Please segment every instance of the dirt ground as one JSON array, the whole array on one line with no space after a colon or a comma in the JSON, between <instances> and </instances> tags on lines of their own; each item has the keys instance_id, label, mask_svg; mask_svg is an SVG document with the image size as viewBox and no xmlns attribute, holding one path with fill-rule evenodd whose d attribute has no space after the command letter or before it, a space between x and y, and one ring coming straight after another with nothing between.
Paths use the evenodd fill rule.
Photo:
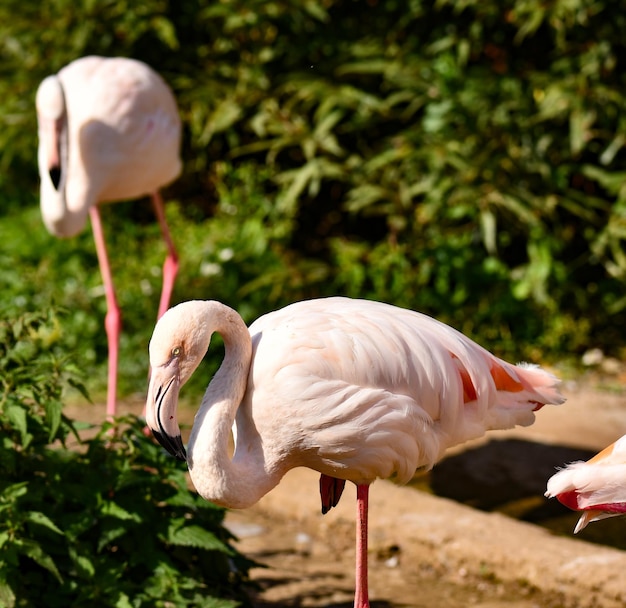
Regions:
<instances>
[{"instance_id":1,"label":"dirt ground","mask_svg":"<svg viewBox=\"0 0 626 608\"><path fill-rule=\"evenodd\" d=\"M399 487L387 481L376 481L370 492L370 598L373 608L404 607L459 608L469 606L485 608L611 608L626 605L626 552L585 542L586 532L614 521L626 535L626 519L595 523L578 535L558 536L544 528L497 513L480 511L457 502L408 487ZM300 606L346 608L352 605L354 585L355 489L348 486L338 507L322 517L320 512L317 473L301 468L289 473L277 488L249 510L228 512L227 524L239 538L238 549L268 567L251 571L260 588L254 604L262 608ZM574 458L584 458L626 433L626 391L605 389L569 382L564 390L569 400L562 406L541 409L533 427L491 433L488 438L458 448L433 471L430 485L470 485L459 493L469 496L474 488L478 502L486 487L480 471L472 478L468 471L484 465L489 479L504 477L495 485L525 487L541 503L553 502L542 498L546 480L558 466ZM449 468L450 462L457 475L448 473L437 482L439 468Z\"/></svg>"},{"instance_id":2,"label":"dirt ground","mask_svg":"<svg viewBox=\"0 0 626 608\"><path fill-rule=\"evenodd\" d=\"M569 400L562 406L542 408L533 427L496 432L454 450L428 475L416 476L416 483L401 488L387 481L376 481L370 491L369 564L370 598L373 608L402 607L457 608L472 606L483 608L615 608L626 605L626 551L587 542L594 530L602 531L612 524L616 536L626 538L626 519L614 519L592 524L575 538L571 533L576 517L570 518L560 536L534 523L515 519L523 511L527 520L541 519L540 514L562 507L542 497L546 481L558 466L575 459L584 459L626 433L626 381L614 375L608 388L588 379L565 382L564 392ZM338 507L322 517L320 510L317 473L304 469L292 470L281 483L252 509L228 512L226 524L238 538L238 550L266 566L252 569L252 577L259 587L253 601L258 608L298 607L349 608L354 598L355 488L349 483ZM514 517L491 510L509 510ZM181 414L191 420L192 411Z\"/></svg>"}]
</instances>

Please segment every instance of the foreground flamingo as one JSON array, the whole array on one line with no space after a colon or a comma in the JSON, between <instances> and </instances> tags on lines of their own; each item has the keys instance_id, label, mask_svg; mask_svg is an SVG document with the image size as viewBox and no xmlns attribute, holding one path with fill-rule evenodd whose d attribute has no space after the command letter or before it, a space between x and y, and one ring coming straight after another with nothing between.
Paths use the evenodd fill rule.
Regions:
<instances>
[{"instance_id":1,"label":"foreground flamingo","mask_svg":"<svg viewBox=\"0 0 626 608\"><path fill-rule=\"evenodd\" d=\"M377 478L394 477L399 483L408 483L418 466L432 467L448 447L483 434L486 430L533 424L535 411L545 404L564 402L557 388L559 380L536 366L507 364L450 327L422 314L380 303L336 297L300 302L261 317L248 328L234 310L216 301L187 301L167 311L157 324L150 343L151 376L146 407L146 421L161 444L176 457L187 462L194 487L205 498L228 508L249 507L277 485L288 469L303 466L319 471L323 510L336 505L346 479L357 485L357 543L355 608L368 607L367 560L367 506L369 485ZM192 429L186 453L176 418L178 393L205 355L213 332L222 334L226 357L206 391ZM236 449L230 459L228 447L232 427Z\"/></svg>"},{"instance_id":2,"label":"foreground flamingo","mask_svg":"<svg viewBox=\"0 0 626 608\"><path fill-rule=\"evenodd\" d=\"M548 480L546 496L550 498L556 497L561 503L573 510L583 511L573 532L576 533L585 528L588 523L626 513L626 434L586 462L576 462L559 471Z\"/></svg>"},{"instance_id":3,"label":"foreground flamingo","mask_svg":"<svg viewBox=\"0 0 626 608\"><path fill-rule=\"evenodd\" d=\"M168 252L163 268L163 284L158 317L168 308L178 267L178 259L166 221L159 188L174 180L180 173L180 120L174 96L161 77L141 62L124 58L106 58L91 56L76 60L42 82L37 92L36 105L39 128L38 160L41 182L41 211L46 228L57 237L71 237L81 231L90 216L107 302L106 329L109 349L107 415L114 416L116 409L118 354L121 317L115 293L98 207L98 203L129 199L150 195Z\"/></svg>"}]
</instances>

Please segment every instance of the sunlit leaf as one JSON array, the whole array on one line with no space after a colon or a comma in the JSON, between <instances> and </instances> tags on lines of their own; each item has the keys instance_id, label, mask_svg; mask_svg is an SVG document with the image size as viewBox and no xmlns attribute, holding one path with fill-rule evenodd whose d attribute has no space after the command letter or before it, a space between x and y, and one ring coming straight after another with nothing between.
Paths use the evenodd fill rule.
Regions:
<instances>
[{"instance_id":1,"label":"sunlit leaf","mask_svg":"<svg viewBox=\"0 0 626 608\"><path fill-rule=\"evenodd\" d=\"M165 538L166 542L180 546L190 546L210 551L216 550L228 553L231 550L211 532L197 526L180 521L172 521Z\"/></svg>"},{"instance_id":2,"label":"sunlit leaf","mask_svg":"<svg viewBox=\"0 0 626 608\"><path fill-rule=\"evenodd\" d=\"M29 442L32 437L28 432L27 425L27 414L24 407L17 405L10 405L5 408L4 414L20 433L21 443L24 447L27 447Z\"/></svg>"},{"instance_id":3,"label":"sunlit leaf","mask_svg":"<svg viewBox=\"0 0 626 608\"><path fill-rule=\"evenodd\" d=\"M497 230L496 223L496 217L492 212L487 209L482 211L480 215L481 223L481 229L483 237L483 241L486 249L491 255L495 255L497 250L497 241L496 234Z\"/></svg>"},{"instance_id":4,"label":"sunlit leaf","mask_svg":"<svg viewBox=\"0 0 626 608\"><path fill-rule=\"evenodd\" d=\"M121 520L129 520L140 521L140 516L136 513L132 513L122 507L113 501L106 501L101 505L100 510L102 516L115 518Z\"/></svg>"},{"instance_id":5,"label":"sunlit leaf","mask_svg":"<svg viewBox=\"0 0 626 608\"><path fill-rule=\"evenodd\" d=\"M4 608L13 608L16 603L16 597L10 585L4 579L0 578L0 605Z\"/></svg>"},{"instance_id":6,"label":"sunlit leaf","mask_svg":"<svg viewBox=\"0 0 626 608\"><path fill-rule=\"evenodd\" d=\"M63 535L63 531L45 514L39 511L31 511L26 514L26 520L30 522L44 527L58 534Z\"/></svg>"},{"instance_id":7,"label":"sunlit leaf","mask_svg":"<svg viewBox=\"0 0 626 608\"><path fill-rule=\"evenodd\" d=\"M570 145L572 153L576 154L580 153L591 138L591 128L596 118L595 112L591 111L583 111L580 109L575 109L570 115Z\"/></svg>"}]
</instances>

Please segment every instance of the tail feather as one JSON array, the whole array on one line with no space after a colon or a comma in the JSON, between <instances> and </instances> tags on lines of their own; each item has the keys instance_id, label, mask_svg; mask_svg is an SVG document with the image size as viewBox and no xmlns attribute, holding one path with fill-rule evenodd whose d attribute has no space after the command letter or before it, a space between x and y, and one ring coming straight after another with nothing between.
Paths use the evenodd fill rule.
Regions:
<instances>
[{"instance_id":1,"label":"tail feather","mask_svg":"<svg viewBox=\"0 0 626 608\"><path fill-rule=\"evenodd\" d=\"M519 382L523 385L524 389L528 394L528 400L535 403L541 407L547 404L561 405L566 399L560 392L559 388L561 381L557 377L536 365L525 363L521 363L516 366L508 366L515 371Z\"/></svg>"},{"instance_id":2,"label":"tail feather","mask_svg":"<svg viewBox=\"0 0 626 608\"><path fill-rule=\"evenodd\" d=\"M577 494L578 487L574 480L575 475L580 472L584 475L584 470L585 463L581 461L577 461L569 464L568 466L557 471L548 481L545 496L551 498L562 496L572 496ZM575 505L570 498L567 505L573 509L579 508L578 501ZM584 479L583 484L587 485Z\"/></svg>"},{"instance_id":3,"label":"tail feather","mask_svg":"<svg viewBox=\"0 0 626 608\"><path fill-rule=\"evenodd\" d=\"M517 425L528 426L534 422L534 412L547 404L557 405L564 402L565 398L559 391L560 380L552 374L535 365L527 364L512 365L497 359L491 368L491 373L497 392L497 405L492 409L489 424L491 429L498 429L511 428Z\"/></svg>"}]
</instances>

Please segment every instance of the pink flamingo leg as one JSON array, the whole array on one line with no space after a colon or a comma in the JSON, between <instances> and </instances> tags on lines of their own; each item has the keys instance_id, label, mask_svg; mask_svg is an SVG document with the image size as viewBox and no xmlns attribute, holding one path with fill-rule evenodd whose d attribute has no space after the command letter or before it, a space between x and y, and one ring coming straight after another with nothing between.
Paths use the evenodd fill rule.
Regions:
<instances>
[{"instance_id":1,"label":"pink flamingo leg","mask_svg":"<svg viewBox=\"0 0 626 608\"><path fill-rule=\"evenodd\" d=\"M116 297L99 211L96 205L90 208L90 216L96 249L104 285L107 305L107 313L105 319L105 326L108 342L108 378L106 415L109 420L115 416L116 410L117 377L119 342L121 327L121 312Z\"/></svg>"},{"instance_id":2,"label":"pink flamingo leg","mask_svg":"<svg viewBox=\"0 0 626 608\"><path fill-rule=\"evenodd\" d=\"M152 194L152 199L153 205L162 233L168 252L163 267L163 280L162 289L157 318L160 318L169 307L170 302L179 265L178 257L165 216L163 200L158 190Z\"/></svg>"},{"instance_id":3,"label":"pink flamingo leg","mask_svg":"<svg viewBox=\"0 0 626 608\"><path fill-rule=\"evenodd\" d=\"M368 587L368 506L369 484L357 485L357 512L356 535L356 587L354 604L354 608L369 608Z\"/></svg>"}]
</instances>

